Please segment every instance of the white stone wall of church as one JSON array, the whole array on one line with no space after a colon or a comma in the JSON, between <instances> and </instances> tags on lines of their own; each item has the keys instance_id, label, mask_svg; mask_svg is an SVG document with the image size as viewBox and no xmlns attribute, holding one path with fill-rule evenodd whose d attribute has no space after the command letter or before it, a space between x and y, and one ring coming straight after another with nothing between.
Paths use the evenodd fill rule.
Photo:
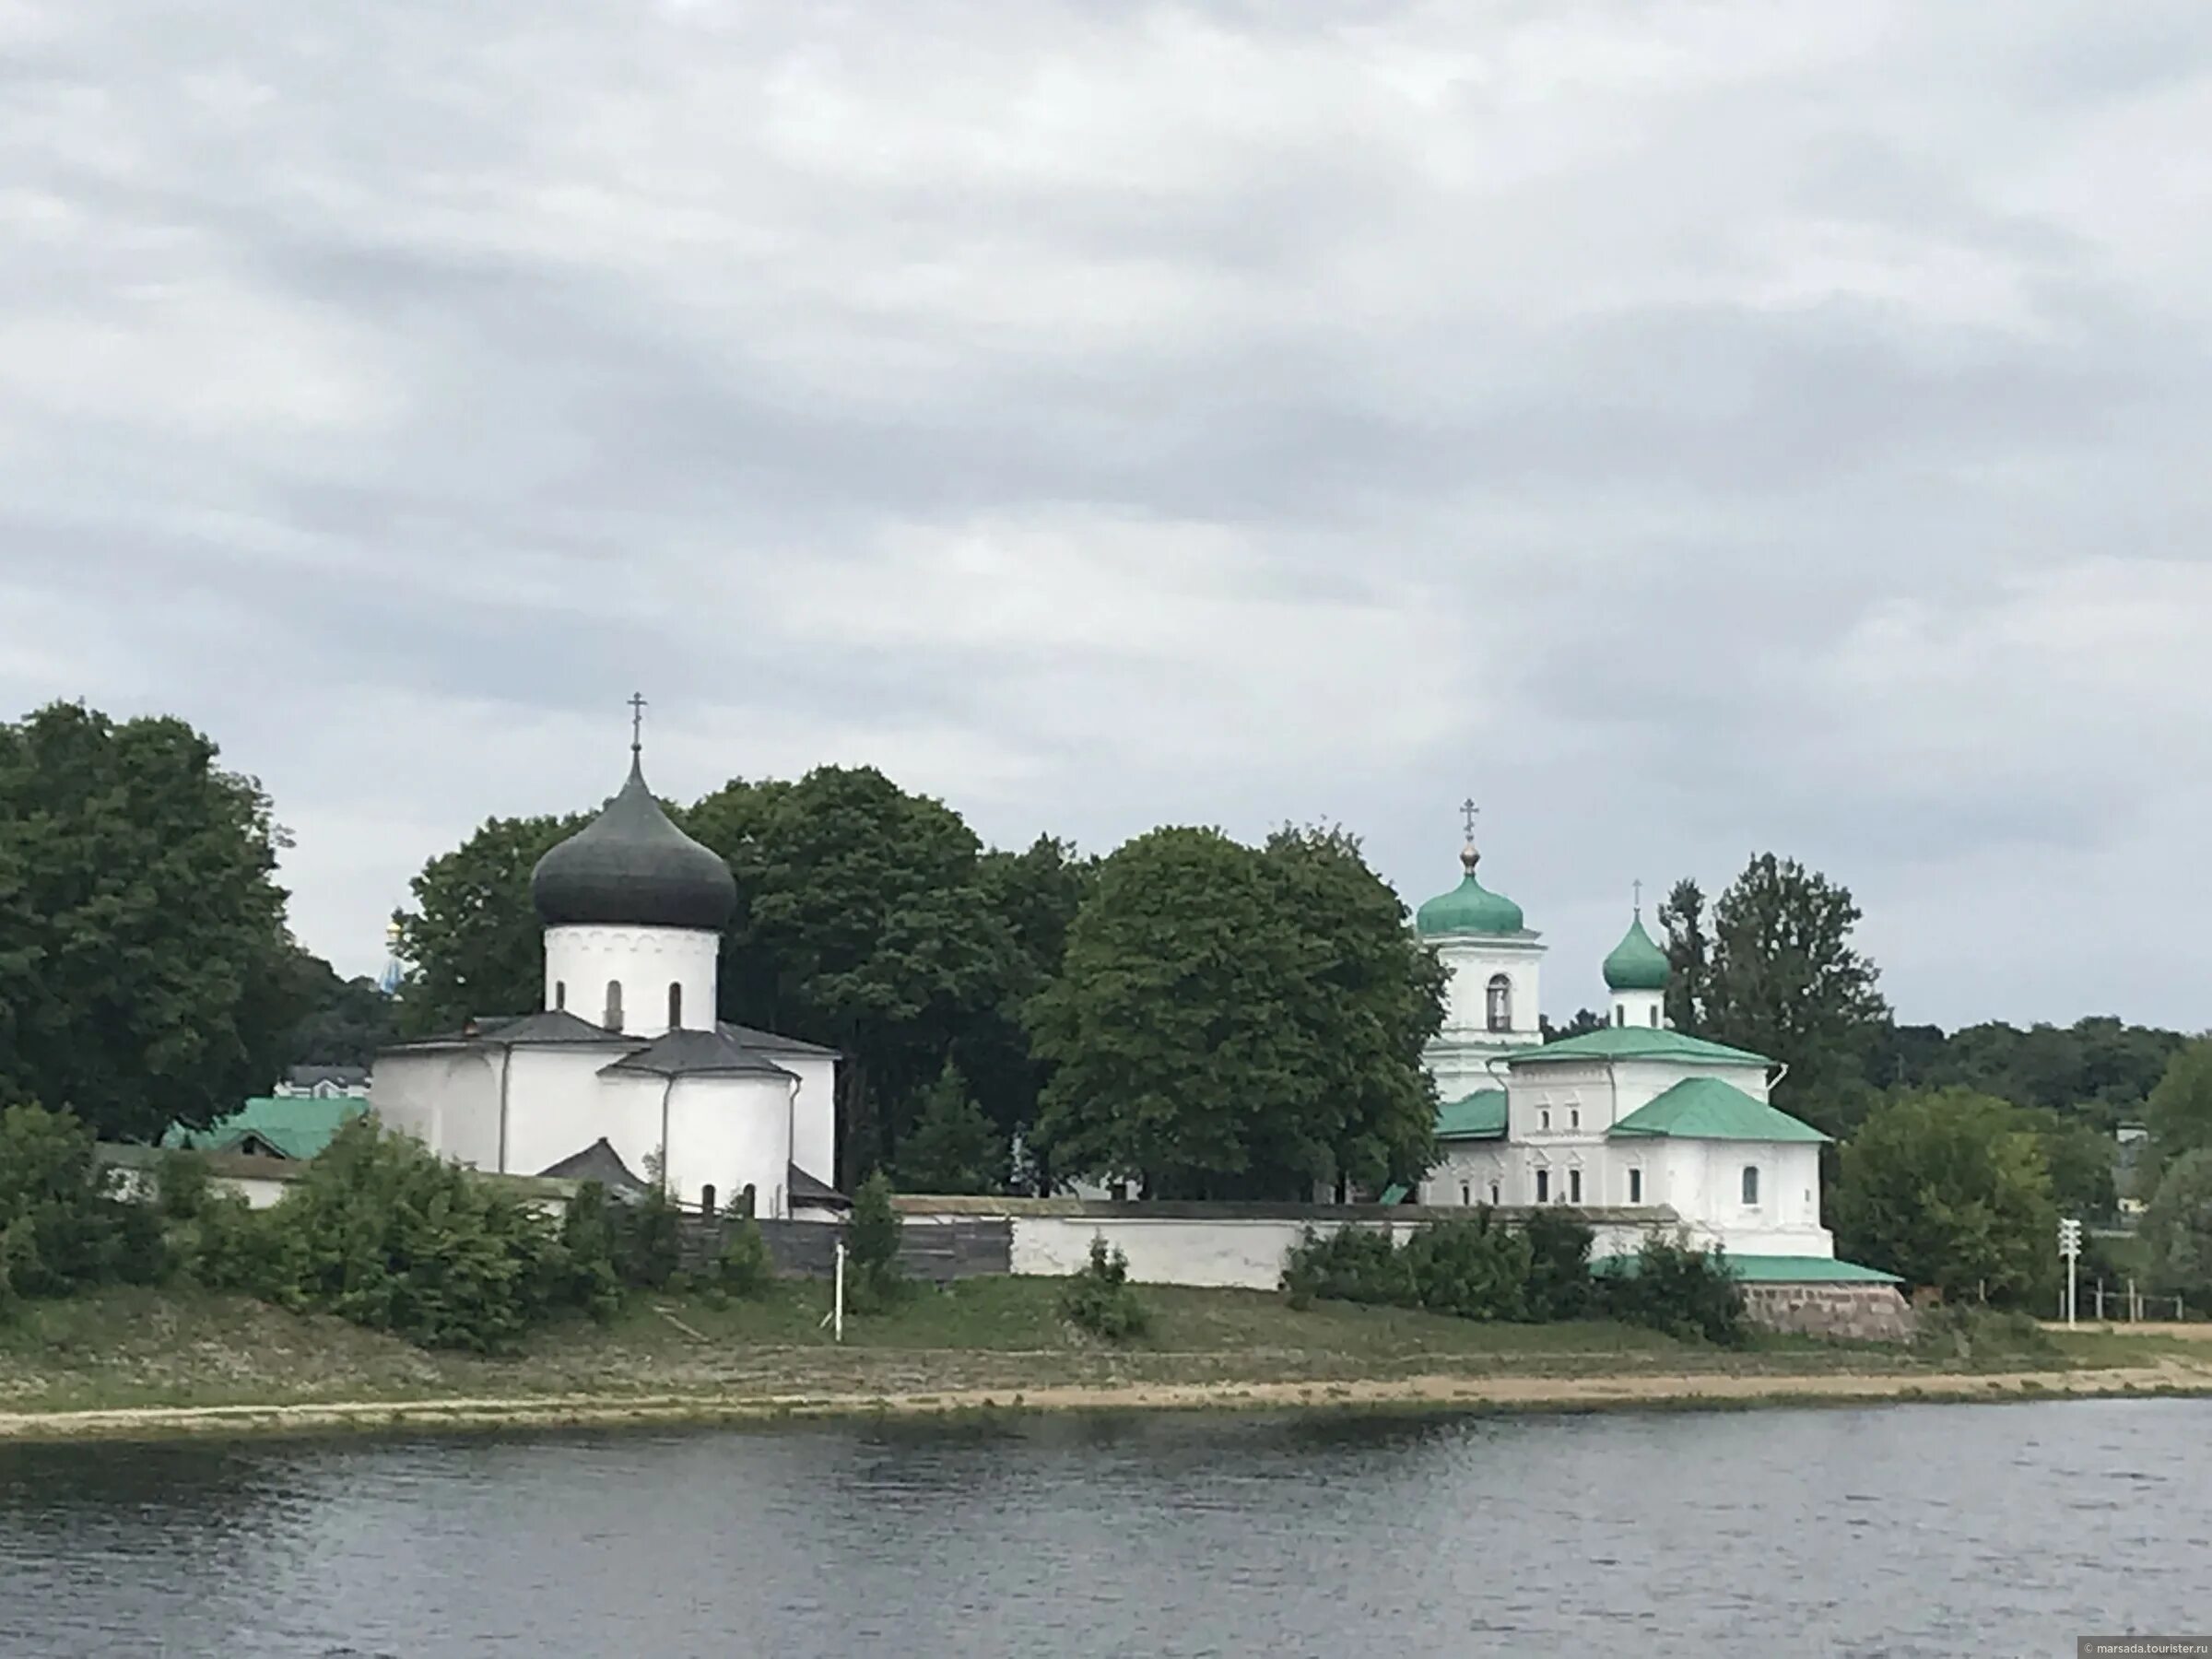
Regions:
<instances>
[{"instance_id":1,"label":"white stone wall of church","mask_svg":"<svg viewBox=\"0 0 2212 1659\"><path fill-rule=\"evenodd\" d=\"M441 1156L483 1168L497 1167L499 1056L477 1049L386 1053L376 1058L372 1071L370 1107L385 1128L415 1136Z\"/></svg>"},{"instance_id":2,"label":"white stone wall of church","mask_svg":"<svg viewBox=\"0 0 2212 1659\"><path fill-rule=\"evenodd\" d=\"M669 1030L670 987L680 986L683 1028L710 1030L715 1023L720 935L713 932L666 927L570 925L547 928L544 937L546 969L544 1007L560 1007L594 1024L605 1024L609 982L621 985L622 1031L651 1039Z\"/></svg>"},{"instance_id":3,"label":"white stone wall of church","mask_svg":"<svg viewBox=\"0 0 2212 1659\"><path fill-rule=\"evenodd\" d=\"M1467 1041L1527 1044L1540 1041L1540 970L1544 946L1534 941L1446 939L1436 942L1439 958L1447 971L1442 1040L1446 1044ZM1488 1030L1488 988L1491 979L1502 973L1511 984L1512 1030L1497 1034Z\"/></svg>"},{"instance_id":4,"label":"white stone wall of church","mask_svg":"<svg viewBox=\"0 0 2212 1659\"><path fill-rule=\"evenodd\" d=\"M1820 1224L1818 1209L1818 1147L1811 1144L1729 1141L1671 1141L1653 1144L1653 1161L1661 1171L1658 1201L1673 1206L1700 1242L1719 1242L1738 1254L1833 1255L1832 1235ZM1742 1202L1742 1173L1747 1166L1759 1169L1759 1203L1748 1206Z\"/></svg>"},{"instance_id":5,"label":"white stone wall of church","mask_svg":"<svg viewBox=\"0 0 2212 1659\"><path fill-rule=\"evenodd\" d=\"M698 1204L705 1185L714 1186L717 1205L724 1207L747 1183L755 1187L756 1215L768 1219L788 1216L788 1171L794 1147L793 1103L789 1080L773 1077L728 1076L678 1078L669 1097L667 1181L672 1194L685 1204Z\"/></svg>"},{"instance_id":6,"label":"white stone wall of church","mask_svg":"<svg viewBox=\"0 0 2212 1659\"><path fill-rule=\"evenodd\" d=\"M634 1153L657 1147L659 1078L601 1080L600 1071L623 1056L624 1049L613 1045L514 1048L508 1085L507 1171L533 1176L605 1136L640 1177L646 1173ZM629 1103L631 1095L640 1090L651 1096L653 1135L641 1148L629 1124L642 1110ZM494 1154L473 1160L488 1169L499 1167Z\"/></svg>"},{"instance_id":7,"label":"white stone wall of church","mask_svg":"<svg viewBox=\"0 0 2212 1659\"><path fill-rule=\"evenodd\" d=\"M772 1053L768 1057L798 1078L798 1091L794 1103L795 1131L793 1161L818 1181L836 1185L836 1057Z\"/></svg>"}]
</instances>

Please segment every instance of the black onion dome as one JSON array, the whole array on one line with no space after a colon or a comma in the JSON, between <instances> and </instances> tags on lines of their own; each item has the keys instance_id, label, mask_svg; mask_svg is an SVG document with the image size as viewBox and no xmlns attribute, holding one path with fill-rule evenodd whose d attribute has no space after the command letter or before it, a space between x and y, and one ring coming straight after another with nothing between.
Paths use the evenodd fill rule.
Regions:
<instances>
[{"instance_id":1,"label":"black onion dome","mask_svg":"<svg viewBox=\"0 0 2212 1659\"><path fill-rule=\"evenodd\" d=\"M546 926L580 924L645 925L720 931L735 911L735 878L724 859L680 830L667 816L644 782L641 763L634 762L627 783L594 822L550 851L536 865L532 880L532 902Z\"/></svg>"}]
</instances>

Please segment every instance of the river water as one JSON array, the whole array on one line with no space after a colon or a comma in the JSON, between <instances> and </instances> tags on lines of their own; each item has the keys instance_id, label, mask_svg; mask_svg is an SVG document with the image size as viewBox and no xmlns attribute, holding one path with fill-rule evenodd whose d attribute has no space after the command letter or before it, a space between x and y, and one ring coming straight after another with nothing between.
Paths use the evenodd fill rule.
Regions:
<instances>
[{"instance_id":1,"label":"river water","mask_svg":"<svg viewBox=\"0 0 2212 1659\"><path fill-rule=\"evenodd\" d=\"M672 1655L1320 1654L2072 1655L2077 1634L2212 1630L2212 1402L2158 1400L1639 1415L1382 1418L1165 1416L1029 1418L979 1428L941 1424L146 1445L0 1446L0 1653L8 1655Z\"/></svg>"}]
</instances>

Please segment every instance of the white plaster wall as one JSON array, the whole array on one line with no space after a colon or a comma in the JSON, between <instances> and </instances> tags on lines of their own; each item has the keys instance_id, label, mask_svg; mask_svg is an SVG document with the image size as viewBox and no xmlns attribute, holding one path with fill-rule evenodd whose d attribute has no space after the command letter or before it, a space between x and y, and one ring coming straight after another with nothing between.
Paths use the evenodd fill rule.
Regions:
<instances>
[{"instance_id":1,"label":"white plaster wall","mask_svg":"<svg viewBox=\"0 0 2212 1659\"><path fill-rule=\"evenodd\" d=\"M626 1141L626 1116L615 1105L641 1088L651 1096L653 1135L643 1149L657 1147L659 1078L600 1080L599 1071L622 1057L623 1050L612 1045L514 1048L508 1088L507 1171L533 1176L605 1136L641 1178L646 1171L633 1156L634 1134ZM486 1169L497 1168L496 1153L470 1160Z\"/></svg>"},{"instance_id":2,"label":"white plaster wall","mask_svg":"<svg viewBox=\"0 0 2212 1659\"><path fill-rule=\"evenodd\" d=\"M813 1056L787 1053L770 1053L774 1063L798 1078L798 1090L794 1103L794 1134L792 1161L825 1183L834 1185L837 1180L836 1153L836 1059L834 1055Z\"/></svg>"},{"instance_id":3,"label":"white plaster wall","mask_svg":"<svg viewBox=\"0 0 2212 1659\"><path fill-rule=\"evenodd\" d=\"M1235 1218L1200 1220L1153 1219L1140 1217L1069 1218L1017 1216L1013 1218L1012 1270L1016 1275L1066 1276L1087 1265L1093 1237L1101 1237L1126 1255L1132 1279L1141 1283L1272 1290L1278 1288L1286 1254L1308 1229L1325 1237L1344 1223ZM1645 1233L1643 1229L1609 1223L1595 1229L1593 1257L1634 1253ZM1375 1224L1402 1242L1419 1223Z\"/></svg>"},{"instance_id":4,"label":"white plaster wall","mask_svg":"<svg viewBox=\"0 0 2212 1659\"><path fill-rule=\"evenodd\" d=\"M764 1218L784 1218L789 1213L787 1176L792 1131L790 1083L777 1077L740 1076L680 1077L669 1096L669 1145L666 1177L671 1194L685 1204L698 1204L704 1185L714 1186L717 1205L725 1207L748 1182L756 1188L756 1215Z\"/></svg>"},{"instance_id":5,"label":"white plaster wall","mask_svg":"<svg viewBox=\"0 0 2212 1659\"><path fill-rule=\"evenodd\" d=\"M485 1168L496 1168L498 1132L499 1053L481 1050L450 1049L378 1055L372 1067L370 1106L385 1128L412 1135L445 1158Z\"/></svg>"},{"instance_id":6,"label":"white plaster wall","mask_svg":"<svg viewBox=\"0 0 2212 1659\"><path fill-rule=\"evenodd\" d=\"M1664 994L1639 990L1613 991L1610 1018L1616 1027L1645 1029L1665 1029L1664 1007Z\"/></svg>"},{"instance_id":7,"label":"white plaster wall","mask_svg":"<svg viewBox=\"0 0 2212 1659\"><path fill-rule=\"evenodd\" d=\"M700 930L638 926L571 925L547 928L544 935L546 968L544 1006L549 1010L565 1005L568 1011L592 1023L603 1023L608 982L619 982L623 989L623 1032L649 1039L668 1030L668 990L672 983L682 986L682 1025L688 1030L712 1030L717 1018L718 933Z\"/></svg>"},{"instance_id":8,"label":"white plaster wall","mask_svg":"<svg viewBox=\"0 0 2212 1659\"><path fill-rule=\"evenodd\" d=\"M1508 1149L1501 1141L1444 1143L1440 1161L1420 1184L1418 1197L1422 1205L1441 1207L1490 1204L1489 1189L1493 1181L1500 1185L1499 1204L1517 1202L1507 1189Z\"/></svg>"},{"instance_id":9,"label":"white plaster wall","mask_svg":"<svg viewBox=\"0 0 2212 1659\"><path fill-rule=\"evenodd\" d=\"M1677 1084L1691 1078L1710 1077L1728 1084L1754 1099L1766 1103L1771 1098L1766 1068L1763 1065L1732 1065L1702 1062L1689 1064L1652 1061L1620 1061L1613 1068L1619 1116L1626 1117Z\"/></svg>"},{"instance_id":10,"label":"white plaster wall","mask_svg":"<svg viewBox=\"0 0 2212 1659\"><path fill-rule=\"evenodd\" d=\"M1525 1044L1540 1042L1540 968L1545 947L1534 939L1444 938L1434 941L1439 959L1447 971L1444 1018L1441 1038L1445 1042L1482 1041ZM1505 1034L1488 1030L1488 989L1490 979L1502 972L1512 985L1512 1030Z\"/></svg>"}]
</instances>

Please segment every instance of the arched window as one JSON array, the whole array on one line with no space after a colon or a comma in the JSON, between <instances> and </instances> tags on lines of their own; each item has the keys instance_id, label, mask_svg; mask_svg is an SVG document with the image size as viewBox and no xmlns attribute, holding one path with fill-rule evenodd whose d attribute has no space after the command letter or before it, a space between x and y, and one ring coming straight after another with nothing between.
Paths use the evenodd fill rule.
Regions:
<instances>
[{"instance_id":1,"label":"arched window","mask_svg":"<svg viewBox=\"0 0 2212 1659\"><path fill-rule=\"evenodd\" d=\"M1488 1030L1496 1032L1505 1032L1512 1030L1512 982L1509 976L1501 973L1491 977L1488 988Z\"/></svg>"},{"instance_id":2,"label":"arched window","mask_svg":"<svg viewBox=\"0 0 2212 1659\"><path fill-rule=\"evenodd\" d=\"M712 1217L716 1213L717 1189L712 1183L706 1183L701 1187L700 1206L702 1215Z\"/></svg>"},{"instance_id":3,"label":"arched window","mask_svg":"<svg viewBox=\"0 0 2212 1659\"><path fill-rule=\"evenodd\" d=\"M1626 1011L1625 1005L1617 1004L1614 1010L1614 1025L1618 1028L1626 1026Z\"/></svg>"},{"instance_id":4,"label":"arched window","mask_svg":"<svg viewBox=\"0 0 2212 1659\"><path fill-rule=\"evenodd\" d=\"M756 1216L757 1190L754 1184L747 1182L742 1188L737 1200L737 1213L747 1219Z\"/></svg>"},{"instance_id":5,"label":"arched window","mask_svg":"<svg viewBox=\"0 0 2212 1659\"><path fill-rule=\"evenodd\" d=\"M1649 1011L1649 1022L1652 1028L1659 1028L1662 1020L1662 1011L1659 1006L1653 1005Z\"/></svg>"},{"instance_id":6,"label":"arched window","mask_svg":"<svg viewBox=\"0 0 2212 1659\"><path fill-rule=\"evenodd\" d=\"M624 1030L624 1014L622 986L619 981L610 981L606 985L604 1027L610 1031L619 1032Z\"/></svg>"},{"instance_id":7,"label":"arched window","mask_svg":"<svg viewBox=\"0 0 2212 1659\"><path fill-rule=\"evenodd\" d=\"M1742 1203L1747 1206L1756 1206L1759 1201L1759 1171L1756 1165L1747 1165L1743 1168L1741 1182Z\"/></svg>"},{"instance_id":8,"label":"arched window","mask_svg":"<svg viewBox=\"0 0 2212 1659\"><path fill-rule=\"evenodd\" d=\"M566 986L565 982L557 982L555 989L555 1010L566 1010Z\"/></svg>"},{"instance_id":9,"label":"arched window","mask_svg":"<svg viewBox=\"0 0 2212 1659\"><path fill-rule=\"evenodd\" d=\"M670 982L667 993L667 1023L670 1030L681 1029L683 1021L683 989L680 982Z\"/></svg>"}]
</instances>

